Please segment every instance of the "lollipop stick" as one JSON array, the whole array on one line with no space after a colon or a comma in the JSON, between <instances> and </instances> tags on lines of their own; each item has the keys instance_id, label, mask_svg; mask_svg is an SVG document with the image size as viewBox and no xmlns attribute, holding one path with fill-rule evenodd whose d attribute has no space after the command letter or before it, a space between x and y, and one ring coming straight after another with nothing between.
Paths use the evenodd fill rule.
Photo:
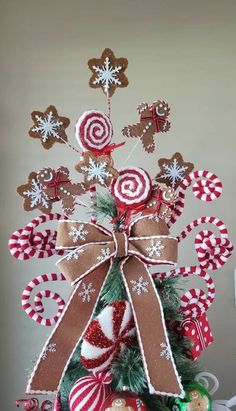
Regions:
<instances>
[{"instance_id":1,"label":"lollipop stick","mask_svg":"<svg viewBox=\"0 0 236 411\"><path fill-rule=\"evenodd\" d=\"M67 141L60 137L57 137L61 139L60 140L64 142L69 148L77 153L79 153L81 155L82 154L81 151L80 151L74 147Z\"/></svg>"},{"instance_id":2,"label":"lollipop stick","mask_svg":"<svg viewBox=\"0 0 236 411\"><path fill-rule=\"evenodd\" d=\"M92 212L91 217L91 221L92 223L96 223L97 221L97 214L95 209L97 204L96 197L97 197L96 192L96 187L95 185L91 187L90 188L90 194L91 206Z\"/></svg>"},{"instance_id":3,"label":"lollipop stick","mask_svg":"<svg viewBox=\"0 0 236 411\"><path fill-rule=\"evenodd\" d=\"M111 118L111 100L109 96L109 92L107 90L106 98L107 96L107 103L108 117Z\"/></svg>"},{"instance_id":4,"label":"lollipop stick","mask_svg":"<svg viewBox=\"0 0 236 411\"><path fill-rule=\"evenodd\" d=\"M140 139L137 139L136 143L131 150L129 154L126 158L122 165L122 168L126 163L127 165L128 160L130 159L134 152L137 148L140 143Z\"/></svg>"}]
</instances>

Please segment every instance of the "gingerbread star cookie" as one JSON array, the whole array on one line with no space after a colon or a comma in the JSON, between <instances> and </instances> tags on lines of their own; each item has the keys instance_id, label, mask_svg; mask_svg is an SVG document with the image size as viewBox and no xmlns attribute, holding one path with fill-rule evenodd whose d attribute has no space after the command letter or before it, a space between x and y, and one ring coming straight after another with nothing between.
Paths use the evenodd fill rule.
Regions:
<instances>
[{"instance_id":1,"label":"gingerbread star cookie","mask_svg":"<svg viewBox=\"0 0 236 411\"><path fill-rule=\"evenodd\" d=\"M42 144L45 149L49 149L56 143L63 143L67 142L68 138L66 134L65 129L69 126L70 122L68 118L58 115L57 109L52 105L47 108L45 112L35 111L32 112L31 115L34 125L30 128L29 133L30 137L40 139Z\"/></svg>"},{"instance_id":2,"label":"gingerbread star cookie","mask_svg":"<svg viewBox=\"0 0 236 411\"><path fill-rule=\"evenodd\" d=\"M113 95L117 87L123 88L128 86L128 80L124 72L128 65L128 60L122 57L120 58L116 58L112 50L108 48L106 48L99 59L93 58L88 61L88 65L93 74L92 75L89 81L90 87L95 88L102 88L103 92L109 97Z\"/></svg>"},{"instance_id":3,"label":"gingerbread star cookie","mask_svg":"<svg viewBox=\"0 0 236 411\"><path fill-rule=\"evenodd\" d=\"M75 168L78 172L83 173L84 177L84 181L86 185L91 186L98 184L102 186L109 186L113 178L119 175L118 171L112 167L112 160L110 157L103 155L102 156L93 154L93 153L88 151L83 153L82 160L77 164Z\"/></svg>"},{"instance_id":4,"label":"gingerbread star cookie","mask_svg":"<svg viewBox=\"0 0 236 411\"><path fill-rule=\"evenodd\" d=\"M51 212L53 200L46 198L45 194L44 194L42 186L38 180L36 172L31 172L28 177L28 183L17 187L18 194L24 198L24 207L25 211L31 211L35 209L39 209L44 213L48 214Z\"/></svg>"},{"instance_id":5,"label":"gingerbread star cookie","mask_svg":"<svg viewBox=\"0 0 236 411\"><path fill-rule=\"evenodd\" d=\"M60 201L61 199L63 209L66 214L69 215L73 214L75 206L76 196L86 193L86 186L82 183L73 184L69 177L69 172L68 168L62 166L55 170L48 167L43 169L38 172L37 177L39 182L43 188L44 196L49 200Z\"/></svg>"},{"instance_id":6,"label":"gingerbread star cookie","mask_svg":"<svg viewBox=\"0 0 236 411\"><path fill-rule=\"evenodd\" d=\"M158 161L159 166L161 171L157 175L154 179L158 182L164 183L169 186L175 189L179 186L186 176L191 173L194 168L194 164L189 162L184 162L183 158L181 154L177 152L169 159L163 158Z\"/></svg>"},{"instance_id":7,"label":"gingerbread star cookie","mask_svg":"<svg viewBox=\"0 0 236 411\"><path fill-rule=\"evenodd\" d=\"M123 135L127 137L133 137L140 138L143 146L145 150L149 153L154 152L155 148L155 144L154 135L161 132L166 132L170 129L171 123L167 119L170 113L170 109L167 102L159 100L151 105L151 106L147 103L142 103L137 107L137 111L140 116L140 121L133 125L129 125L125 127L122 131Z\"/></svg>"}]
</instances>

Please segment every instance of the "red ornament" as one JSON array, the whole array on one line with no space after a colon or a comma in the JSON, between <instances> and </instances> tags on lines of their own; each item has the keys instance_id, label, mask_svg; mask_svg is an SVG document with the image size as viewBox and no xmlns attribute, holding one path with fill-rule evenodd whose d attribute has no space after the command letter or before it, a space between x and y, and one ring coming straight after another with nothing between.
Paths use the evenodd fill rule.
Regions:
<instances>
[{"instance_id":1,"label":"red ornament","mask_svg":"<svg viewBox=\"0 0 236 411\"><path fill-rule=\"evenodd\" d=\"M100 372L88 375L77 380L71 390L69 397L69 407L70 411L98 411L102 405L104 401L110 393L110 384L112 380L112 375L110 371L105 372Z\"/></svg>"},{"instance_id":2,"label":"red ornament","mask_svg":"<svg viewBox=\"0 0 236 411\"><path fill-rule=\"evenodd\" d=\"M188 318L182 321L178 329L182 335L188 338L192 343L192 347L187 353L189 357L195 360L201 355L202 351L206 349L214 340L211 332L210 325L207 318L205 314L201 316L196 318Z\"/></svg>"},{"instance_id":3,"label":"red ornament","mask_svg":"<svg viewBox=\"0 0 236 411\"><path fill-rule=\"evenodd\" d=\"M114 393L106 399L100 411L147 411L148 409L147 407L141 399L136 395L130 392L126 391L122 392L120 392Z\"/></svg>"}]
</instances>

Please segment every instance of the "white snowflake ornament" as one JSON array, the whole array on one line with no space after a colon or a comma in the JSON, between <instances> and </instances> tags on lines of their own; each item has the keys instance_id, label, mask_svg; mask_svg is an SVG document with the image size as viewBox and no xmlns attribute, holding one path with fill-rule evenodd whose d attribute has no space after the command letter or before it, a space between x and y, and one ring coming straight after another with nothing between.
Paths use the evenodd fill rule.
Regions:
<instances>
[{"instance_id":1,"label":"white snowflake ornament","mask_svg":"<svg viewBox=\"0 0 236 411\"><path fill-rule=\"evenodd\" d=\"M80 224L79 226L71 226L71 229L69 233L69 236L73 238L72 239L73 243L75 243L79 240L85 241L87 236L88 232L85 228L84 224Z\"/></svg>"},{"instance_id":2,"label":"white snowflake ornament","mask_svg":"<svg viewBox=\"0 0 236 411\"><path fill-rule=\"evenodd\" d=\"M140 276L138 280L130 280L130 282L132 285L132 291L136 293L137 293L138 296L142 294L143 293L148 293L148 291L147 287L149 284L149 282L144 280L143 277L144 276Z\"/></svg>"},{"instance_id":3,"label":"white snowflake ornament","mask_svg":"<svg viewBox=\"0 0 236 411\"><path fill-rule=\"evenodd\" d=\"M162 251L165 247L163 245L161 240L157 240L153 239L151 241L151 245L148 247L146 249L147 252L149 257L160 257L162 253Z\"/></svg>"},{"instance_id":4,"label":"white snowflake ornament","mask_svg":"<svg viewBox=\"0 0 236 411\"><path fill-rule=\"evenodd\" d=\"M92 285L92 283L86 284L87 283L82 283L82 290L83 291L79 292L79 296L82 298L82 302L90 302L91 298L91 296L95 291L95 290Z\"/></svg>"}]
</instances>

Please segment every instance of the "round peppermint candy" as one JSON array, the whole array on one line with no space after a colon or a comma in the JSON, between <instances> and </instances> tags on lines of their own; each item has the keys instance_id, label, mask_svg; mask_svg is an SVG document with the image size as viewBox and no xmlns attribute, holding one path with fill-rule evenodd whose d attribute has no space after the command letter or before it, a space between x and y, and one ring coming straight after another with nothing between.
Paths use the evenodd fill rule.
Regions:
<instances>
[{"instance_id":1,"label":"round peppermint candy","mask_svg":"<svg viewBox=\"0 0 236 411\"><path fill-rule=\"evenodd\" d=\"M95 411L100 410L103 403L110 393L110 389L109 385L112 380L112 375L110 371L104 372L96 373L83 377L76 381L76 382L72 388L69 397L69 407L70 411Z\"/></svg>"},{"instance_id":2,"label":"round peppermint candy","mask_svg":"<svg viewBox=\"0 0 236 411\"><path fill-rule=\"evenodd\" d=\"M107 115L100 111L95 110L91 110L83 113L83 114L79 119L76 125L76 132L75 134L79 144L83 150L96 151L103 151L111 142L113 134L113 127L111 121Z\"/></svg>"},{"instance_id":3,"label":"round peppermint candy","mask_svg":"<svg viewBox=\"0 0 236 411\"><path fill-rule=\"evenodd\" d=\"M135 328L131 308L130 303L125 301L117 301L105 307L95 320L92 321L85 333L81 348L81 354L80 359L84 367L89 370L96 371L101 371L109 369L114 358L117 359L121 352L133 342L135 332Z\"/></svg>"},{"instance_id":4,"label":"round peppermint candy","mask_svg":"<svg viewBox=\"0 0 236 411\"><path fill-rule=\"evenodd\" d=\"M137 205L141 203L146 201L149 197L151 193L152 188L152 184L151 179L148 173L141 168L134 167L130 168L123 168L119 170L119 176L112 181L111 188L111 192L116 201L119 205L124 205L128 206Z\"/></svg>"}]
</instances>

